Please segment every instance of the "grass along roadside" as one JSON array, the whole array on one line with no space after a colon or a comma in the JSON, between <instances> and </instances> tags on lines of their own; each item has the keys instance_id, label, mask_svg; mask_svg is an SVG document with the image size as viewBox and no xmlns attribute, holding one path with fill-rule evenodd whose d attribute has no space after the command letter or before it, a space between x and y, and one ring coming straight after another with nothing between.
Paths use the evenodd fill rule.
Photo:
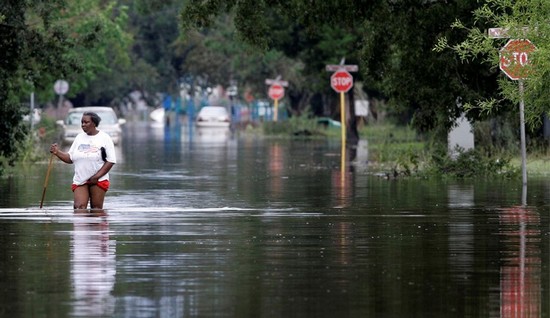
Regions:
<instances>
[{"instance_id":1,"label":"grass along roadside","mask_svg":"<svg viewBox=\"0 0 550 318\"><path fill-rule=\"evenodd\" d=\"M512 178L521 177L521 163L520 154L513 153L505 149L496 150L490 145L486 147L482 145L478 146L473 150L462 152L455 158L450 157L447 150L447 145L441 142L434 141L434 136L427 135L423 136L418 135L412 128L388 124L364 126L360 130L360 137L368 141L369 163L369 169L387 176L408 176L454 178L473 178L494 176L506 178ZM547 160L545 155L535 153L528 160L528 174L533 175L543 175L550 174L550 160ZM485 149L490 147L490 151Z\"/></svg>"},{"instance_id":2,"label":"grass along roadside","mask_svg":"<svg viewBox=\"0 0 550 318\"><path fill-rule=\"evenodd\" d=\"M427 148L428 143L420 138L416 132L409 127L400 127L389 124L378 124L360 127L359 134L361 139L367 140L368 144L369 162L369 168L377 172L383 172L394 175L411 175L423 169L423 165L427 160L428 153Z\"/></svg>"},{"instance_id":3,"label":"grass along roadside","mask_svg":"<svg viewBox=\"0 0 550 318\"><path fill-rule=\"evenodd\" d=\"M530 157L528 153L527 158L527 163L526 165L528 176L550 176L550 158L534 154ZM513 157L510 163L521 171L521 156Z\"/></svg>"}]
</instances>

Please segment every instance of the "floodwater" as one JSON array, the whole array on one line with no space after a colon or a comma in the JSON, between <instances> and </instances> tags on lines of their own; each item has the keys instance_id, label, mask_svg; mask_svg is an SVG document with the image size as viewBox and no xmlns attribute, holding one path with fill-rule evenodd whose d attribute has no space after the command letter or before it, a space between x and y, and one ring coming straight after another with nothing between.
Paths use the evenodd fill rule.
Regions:
<instances>
[{"instance_id":1,"label":"floodwater","mask_svg":"<svg viewBox=\"0 0 550 318\"><path fill-rule=\"evenodd\" d=\"M274 140L232 134L228 131L192 130L187 127L155 127L145 123L127 123L123 143L117 148L119 161L111 172L112 189L107 193L104 213L85 211L73 212L70 186L72 167L55 160L49 179L43 209L39 209L48 161L22 170L18 175L0 179L0 226L2 251L0 258L0 317L550 317L549 181L545 179L529 179L526 207L522 203L521 180L444 181L408 179L389 180L369 172L364 148L358 155L358 164L341 172L339 141L313 140Z\"/></svg>"}]
</instances>

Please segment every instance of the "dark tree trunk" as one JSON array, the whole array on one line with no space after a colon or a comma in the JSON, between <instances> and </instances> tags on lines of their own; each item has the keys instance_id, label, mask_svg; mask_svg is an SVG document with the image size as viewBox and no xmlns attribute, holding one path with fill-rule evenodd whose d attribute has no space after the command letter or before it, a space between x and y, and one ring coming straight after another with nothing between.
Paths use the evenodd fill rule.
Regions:
<instances>
[{"instance_id":1,"label":"dark tree trunk","mask_svg":"<svg viewBox=\"0 0 550 318\"><path fill-rule=\"evenodd\" d=\"M346 128L347 128L346 134L347 138L347 142L350 145L357 146L359 139L359 135L357 127L357 122L355 114L355 108L353 88L348 93L349 116L347 116Z\"/></svg>"}]
</instances>

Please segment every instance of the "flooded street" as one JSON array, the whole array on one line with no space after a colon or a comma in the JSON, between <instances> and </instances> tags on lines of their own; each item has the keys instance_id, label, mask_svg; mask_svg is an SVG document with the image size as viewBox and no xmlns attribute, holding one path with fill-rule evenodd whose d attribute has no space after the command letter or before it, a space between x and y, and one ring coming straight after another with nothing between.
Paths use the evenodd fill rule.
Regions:
<instances>
[{"instance_id":1,"label":"flooded street","mask_svg":"<svg viewBox=\"0 0 550 318\"><path fill-rule=\"evenodd\" d=\"M105 199L105 213L73 213L70 186L74 167L56 161L51 173L43 209L38 209L48 162L23 169L20 175L0 179L1 278L0 317L13 317L550 317L550 255L549 232L550 179L529 179L526 207L522 207L521 180L499 180L453 181L407 179L390 180L370 174L366 161L341 174L339 140L275 140L246 135L235 136L228 131L157 126L145 123L128 123L124 128L124 139L117 149L117 163L111 173L111 187Z\"/></svg>"}]
</instances>

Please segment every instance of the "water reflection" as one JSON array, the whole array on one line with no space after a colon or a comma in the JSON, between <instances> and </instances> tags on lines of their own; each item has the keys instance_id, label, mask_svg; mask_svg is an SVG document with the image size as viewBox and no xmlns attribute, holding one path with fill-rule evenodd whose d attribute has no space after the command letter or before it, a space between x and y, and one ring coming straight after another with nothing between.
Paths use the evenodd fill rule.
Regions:
<instances>
[{"instance_id":1,"label":"water reflection","mask_svg":"<svg viewBox=\"0 0 550 318\"><path fill-rule=\"evenodd\" d=\"M500 317L504 318L513 317L541 317L541 251L540 246L541 242L540 219L538 212L524 207L513 207L502 210L499 216L500 226L500 232L503 236L504 247L502 251L500 275Z\"/></svg>"},{"instance_id":2,"label":"water reflection","mask_svg":"<svg viewBox=\"0 0 550 318\"><path fill-rule=\"evenodd\" d=\"M449 216L450 220L449 225L449 262L456 272L463 278L470 278L474 266L475 236L475 219L473 210L474 204L474 187L471 185L449 185L448 190L448 206L450 210ZM457 281L466 283L465 279Z\"/></svg>"},{"instance_id":3,"label":"water reflection","mask_svg":"<svg viewBox=\"0 0 550 318\"><path fill-rule=\"evenodd\" d=\"M73 316L82 316L86 317L99 316L109 316L114 313L115 299L112 294L115 282L116 267L115 260L115 241L109 239L109 227L106 212L97 210L75 210L74 227L72 232L70 253L71 259L71 278L73 294Z\"/></svg>"},{"instance_id":4,"label":"water reflection","mask_svg":"<svg viewBox=\"0 0 550 318\"><path fill-rule=\"evenodd\" d=\"M188 127L136 124L125 127L127 133L121 147L126 159L115 166L113 191L107 196L108 215L73 214L71 190L48 191L46 210L37 209L47 162L0 181L0 215L5 251L2 261L4 316L24 317L51 307L52 316L178 317L428 317L548 317L549 255L549 182L546 178L529 184L529 209L497 207L518 206L521 189L514 180L424 180L413 178L380 178L367 171L367 154L358 152L353 164L340 168L340 143L321 140L276 140L237 135L187 136ZM70 167L55 166L51 180L52 189L65 189L73 173ZM46 259L49 266L35 266Z\"/></svg>"},{"instance_id":5,"label":"water reflection","mask_svg":"<svg viewBox=\"0 0 550 318\"><path fill-rule=\"evenodd\" d=\"M354 181L353 179L354 175L351 171L337 170L333 170L331 176L331 186L333 193L333 207L338 208L344 208L350 206L352 203L352 188Z\"/></svg>"},{"instance_id":6,"label":"water reflection","mask_svg":"<svg viewBox=\"0 0 550 318\"><path fill-rule=\"evenodd\" d=\"M274 198L278 199L282 198L284 194L283 187L283 174L284 162L283 147L279 143L275 143L269 146L268 169L270 176L270 188L271 194Z\"/></svg>"},{"instance_id":7,"label":"water reflection","mask_svg":"<svg viewBox=\"0 0 550 318\"><path fill-rule=\"evenodd\" d=\"M198 143L205 144L224 144L229 141L230 133L230 129L227 127L196 127L194 136L194 140Z\"/></svg>"}]
</instances>

